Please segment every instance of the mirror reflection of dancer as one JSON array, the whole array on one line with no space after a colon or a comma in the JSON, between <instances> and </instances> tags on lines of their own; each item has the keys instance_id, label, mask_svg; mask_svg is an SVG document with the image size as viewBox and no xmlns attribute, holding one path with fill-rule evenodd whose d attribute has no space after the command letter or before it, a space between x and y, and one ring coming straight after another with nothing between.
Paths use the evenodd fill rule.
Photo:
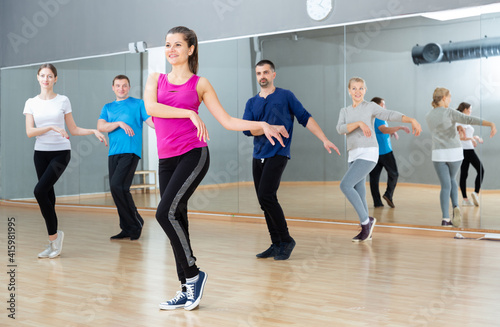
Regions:
<instances>
[{"instance_id":1,"label":"mirror reflection of dancer","mask_svg":"<svg viewBox=\"0 0 500 327\"><path fill-rule=\"evenodd\" d=\"M181 289L173 299L160 303L160 309L169 310L179 308L190 310L198 307L208 275L197 267L190 240L188 229L187 202L207 172L209 165L209 154L207 145L208 135L205 125L198 115L198 107L203 101L210 112L222 126L229 130L256 130L263 129L268 140L274 145L274 137L284 146L281 136L289 137L284 126L273 126L263 122L251 122L232 117L222 107L212 86L207 79L196 75L198 68L198 46L196 33L186 27L180 26L171 29L167 34L165 42L165 54L172 67L170 74L153 73L148 79L144 98L147 112L153 117L157 139L159 162L159 175L161 199L157 209L156 218L168 237L174 253Z\"/></svg>"},{"instance_id":2,"label":"mirror reflection of dancer","mask_svg":"<svg viewBox=\"0 0 500 327\"><path fill-rule=\"evenodd\" d=\"M457 123L456 125L459 133L463 151L464 158L461 165L460 174L460 179L459 183L463 199L462 206L479 206L479 196L478 196L484 176L484 168L479 158L473 149L480 143L484 143L481 137L474 135L474 128L470 125ZM468 199L467 194L466 185L469 167L471 165L474 167L476 171L475 185L474 190L471 194L472 201ZM462 102L457 109L460 112L470 117L472 110L470 103Z\"/></svg>"},{"instance_id":3,"label":"mirror reflection of dancer","mask_svg":"<svg viewBox=\"0 0 500 327\"><path fill-rule=\"evenodd\" d=\"M483 125L491 128L490 137L493 137L496 133L496 128L494 123L475 117L466 115L449 108L451 100L451 95L448 89L444 88L436 88L433 94L432 109L426 116L426 120L432 135L432 158L433 164L441 184L440 199L440 203L442 214L442 221L441 225L445 227L456 227L460 226L461 220L461 212L458 203L458 189L456 178L463 159L463 151L456 125L458 123L473 125ZM453 211L453 215L451 219L449 213L449 203L451 197Z\"/></svg>"},{"instance_id":4,"label":"mirror reflection of dancer","mask_svg":"<svg viewBox=\"0 0 500 327\"><path fill-rule=\"evenodd\" d=\"M388 121L397 121L405 123L411 123L413 132L417 137L421 131L421 125L414 119L395 111L385 109L373 102L368 102L363 99L367 90L365 82L362 78L354 77L349 80L348 87L348 92L352 99L352 105L341 109L337 126L338 133L346 135L348 156L348 169L341 182L340 187L342 191L353 206L357 213L361 224L361 232L352 239L353 242L361 242L371 240L374 227L376 223L376 218L368 216L368 208L366 198L366 177L377 164L379 153L377 140L374 131L374 119L377 118Z\"/></svg>"},{"instance_id":5,"label":"mirror reflection of dancer","mask_svg":"<svg viewBox=\"0 0 500 327\"><path fill-rule=\"evenodd\" d=\"M142 155L143 127L143 122L154 129L152 118L147 115L143 100L134 98L129 96L130 86L130 79L124 75L117 75L112 81L112 89L116 96L116 100L103 106L96 126L99 131L108 134L110 144L108 158L108 165L110 189L119 217L120 233L110 237L112 239L120 239L129 238L133 240L139 239L143 228L144 221L137 210L130 189L138 163Z\"/></svg>"},{"instance_id":6,"label":"mirror reflection of dancer","mask_svg":"<svg viewBox=\"0 0 500 327\"><path fill-rule=\"evenodd\" d=\"M94 134L99 140L107 145L104 135L95 129L85 129L77 126L72 115L72 110L70 102L66 96L55 93L53 89L57 81L57 69L51 64L42 64L37 73L37 79L40 85L40 94L27 100L23 111L26 121L26 132L28 137L36 137L34 156L34 162L38 178L38 182L34 189L34 193L45 221L48 233L49 243L45 250L38 254L38 258L55 258L61 254L64 237L64 233L58 229L58 220L55 209L56 199L54 189L54 185L67 167L71 157L71 147L68 134L65 129L65 123L71 135L87 135Z\"/></svg>"},{"instance_id":7,"label":"mirror reflection of dancer","mask_svg":"<svg viewBox=\"0 0 500 327\"><path fill-rule=\"evenodd\" d=\"M374 127L379 149L379 156L377 164L374 169L370 172L370 188L375 208L384 206L381 200L379 189L379 179L383 168L387 171L387 186L383 197L391 208L395 207L393 200L394 191L396 187L399 174L395 158L393 152L390 137L394 136L396 140L399 138L397 131L402 130L409 134L410 132L409 128L405 126L397 126L389 127L386 121L375 118ZM385 109L386 107L384 99L375 96L370 102L374 102Z\"/></svg>"}]
</instances>

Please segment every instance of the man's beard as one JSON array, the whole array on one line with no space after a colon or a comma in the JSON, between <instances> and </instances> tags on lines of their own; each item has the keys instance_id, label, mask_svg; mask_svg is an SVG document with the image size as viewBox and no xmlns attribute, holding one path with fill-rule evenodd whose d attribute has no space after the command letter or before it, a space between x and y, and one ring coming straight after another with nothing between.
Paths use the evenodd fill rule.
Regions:
<instances>
[{"instance_id":1,"label":"man's beard","mask_svg":"<svg viewBox=\"0 0 500 327\"><path fill-rule=\"evenodd\" d=\"M260 86L265 87L269 85L269 81L267 79L263 79L259 81Z\"/></svg>"}]
</instances>

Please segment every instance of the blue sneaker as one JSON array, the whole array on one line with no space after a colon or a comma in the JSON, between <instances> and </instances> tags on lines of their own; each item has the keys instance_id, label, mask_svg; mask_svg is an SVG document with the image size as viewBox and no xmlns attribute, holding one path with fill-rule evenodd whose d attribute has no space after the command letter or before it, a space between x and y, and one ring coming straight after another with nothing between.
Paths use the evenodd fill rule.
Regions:
<instances>
[{"instance_id":1,"label":"blue sneaker","mask_svg":"<svg viewBox=\"0 0 500 327\"><path fill-rule=\"evenodd\" d=\"M184 307L184 309L189 311L194 309L198 306L203 294L204 287L207 280L207 274L202 271L199 271L198 280L193 283L186 283L187 295L187 301Z\"/></svg>"},{"instance_id":2,"label":"blue sneaker","mask_svg":"<svg viewBox=\"0 0 500 327\"><path fill-rule=\"evenodd\" d=\"M177 292L176 296L172 299L165 302L163 302L159 304L159 308L162 310L171 310L185 307L185 305L187 301L187 292L178 291Z\"/></svg>"}]
</instances>

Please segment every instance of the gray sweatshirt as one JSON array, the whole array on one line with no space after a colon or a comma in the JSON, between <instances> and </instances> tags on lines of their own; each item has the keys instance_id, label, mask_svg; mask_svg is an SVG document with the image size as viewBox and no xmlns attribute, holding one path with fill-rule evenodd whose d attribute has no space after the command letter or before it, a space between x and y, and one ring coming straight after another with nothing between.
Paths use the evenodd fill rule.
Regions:
<instances>
[{"instance_id":1,"label":"gray sweatshirt","mask_svg":"<svg viewBox=\"0 0 500 327\"><path fill-rule=\"evenodd\" d=\"M374 129L374 122L375 118L387 121L402 121L403 114L396 111L387 110L373 102L364 101L354 108L351 106L341 109L336 129L339 134L347 134L347 151L349 151L357 148L372 147L378 147L378 145ZM366 137L361 129L357 128L348 134L347 125L359 121L363 121L371 130L371 137Z\"/></svg>"},{"instance_id":2,"label":"gray sweatshirt","mask_svg":"<svg viewBox=\"0 0 500 327\"><path fill-rule=\"evenodd\" d=\"M432 150L450 149L462 147L456 125L458 123L473 125L482 125L482 119L475 117L466 115L456 110L448 108L438 107L431 110L426 116L426 120L432 135Z\"/></svg>"}]
</instances>

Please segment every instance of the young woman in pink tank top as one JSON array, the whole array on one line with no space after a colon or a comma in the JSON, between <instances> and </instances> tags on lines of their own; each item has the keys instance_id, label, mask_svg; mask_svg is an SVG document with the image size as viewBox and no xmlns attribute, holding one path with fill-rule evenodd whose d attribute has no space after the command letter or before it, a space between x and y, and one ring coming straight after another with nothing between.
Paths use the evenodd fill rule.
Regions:
<instances>
[{"instance_id":1,"label":"young woman in pink tank top","mask_svg":"<svg viewBox=\"0 0 500 327\"><path fill-rule=\"evenodd\" d=\"M281 136L288 137L285 127L269 125L265 122L248 121L232 117L226 112L220 103L215 91L207 79L196 75L198 68L198 46L196 33L185 26L173 27L167 34L165 45L166 58L173 68L168 75L157 73L150 74L147 82L144 97L147 113L153 117L157 139L159 159L159 174L161 199L157 209L156 218L168 237L174 253L181 290L170 300L160 303L160 309L169 310L179 308L191 310L197 307L201 299L208 274L199 270L191 246L188 229L187 202L207 172L209 165L209 154L206 142L209 138L207 128L198 115L198 107L203 101L210 112L222 126L229 130L241 131L248 130L263 132L272 144L275 144L274 138L284 146Z\"/></svg>"}]
</instances>

